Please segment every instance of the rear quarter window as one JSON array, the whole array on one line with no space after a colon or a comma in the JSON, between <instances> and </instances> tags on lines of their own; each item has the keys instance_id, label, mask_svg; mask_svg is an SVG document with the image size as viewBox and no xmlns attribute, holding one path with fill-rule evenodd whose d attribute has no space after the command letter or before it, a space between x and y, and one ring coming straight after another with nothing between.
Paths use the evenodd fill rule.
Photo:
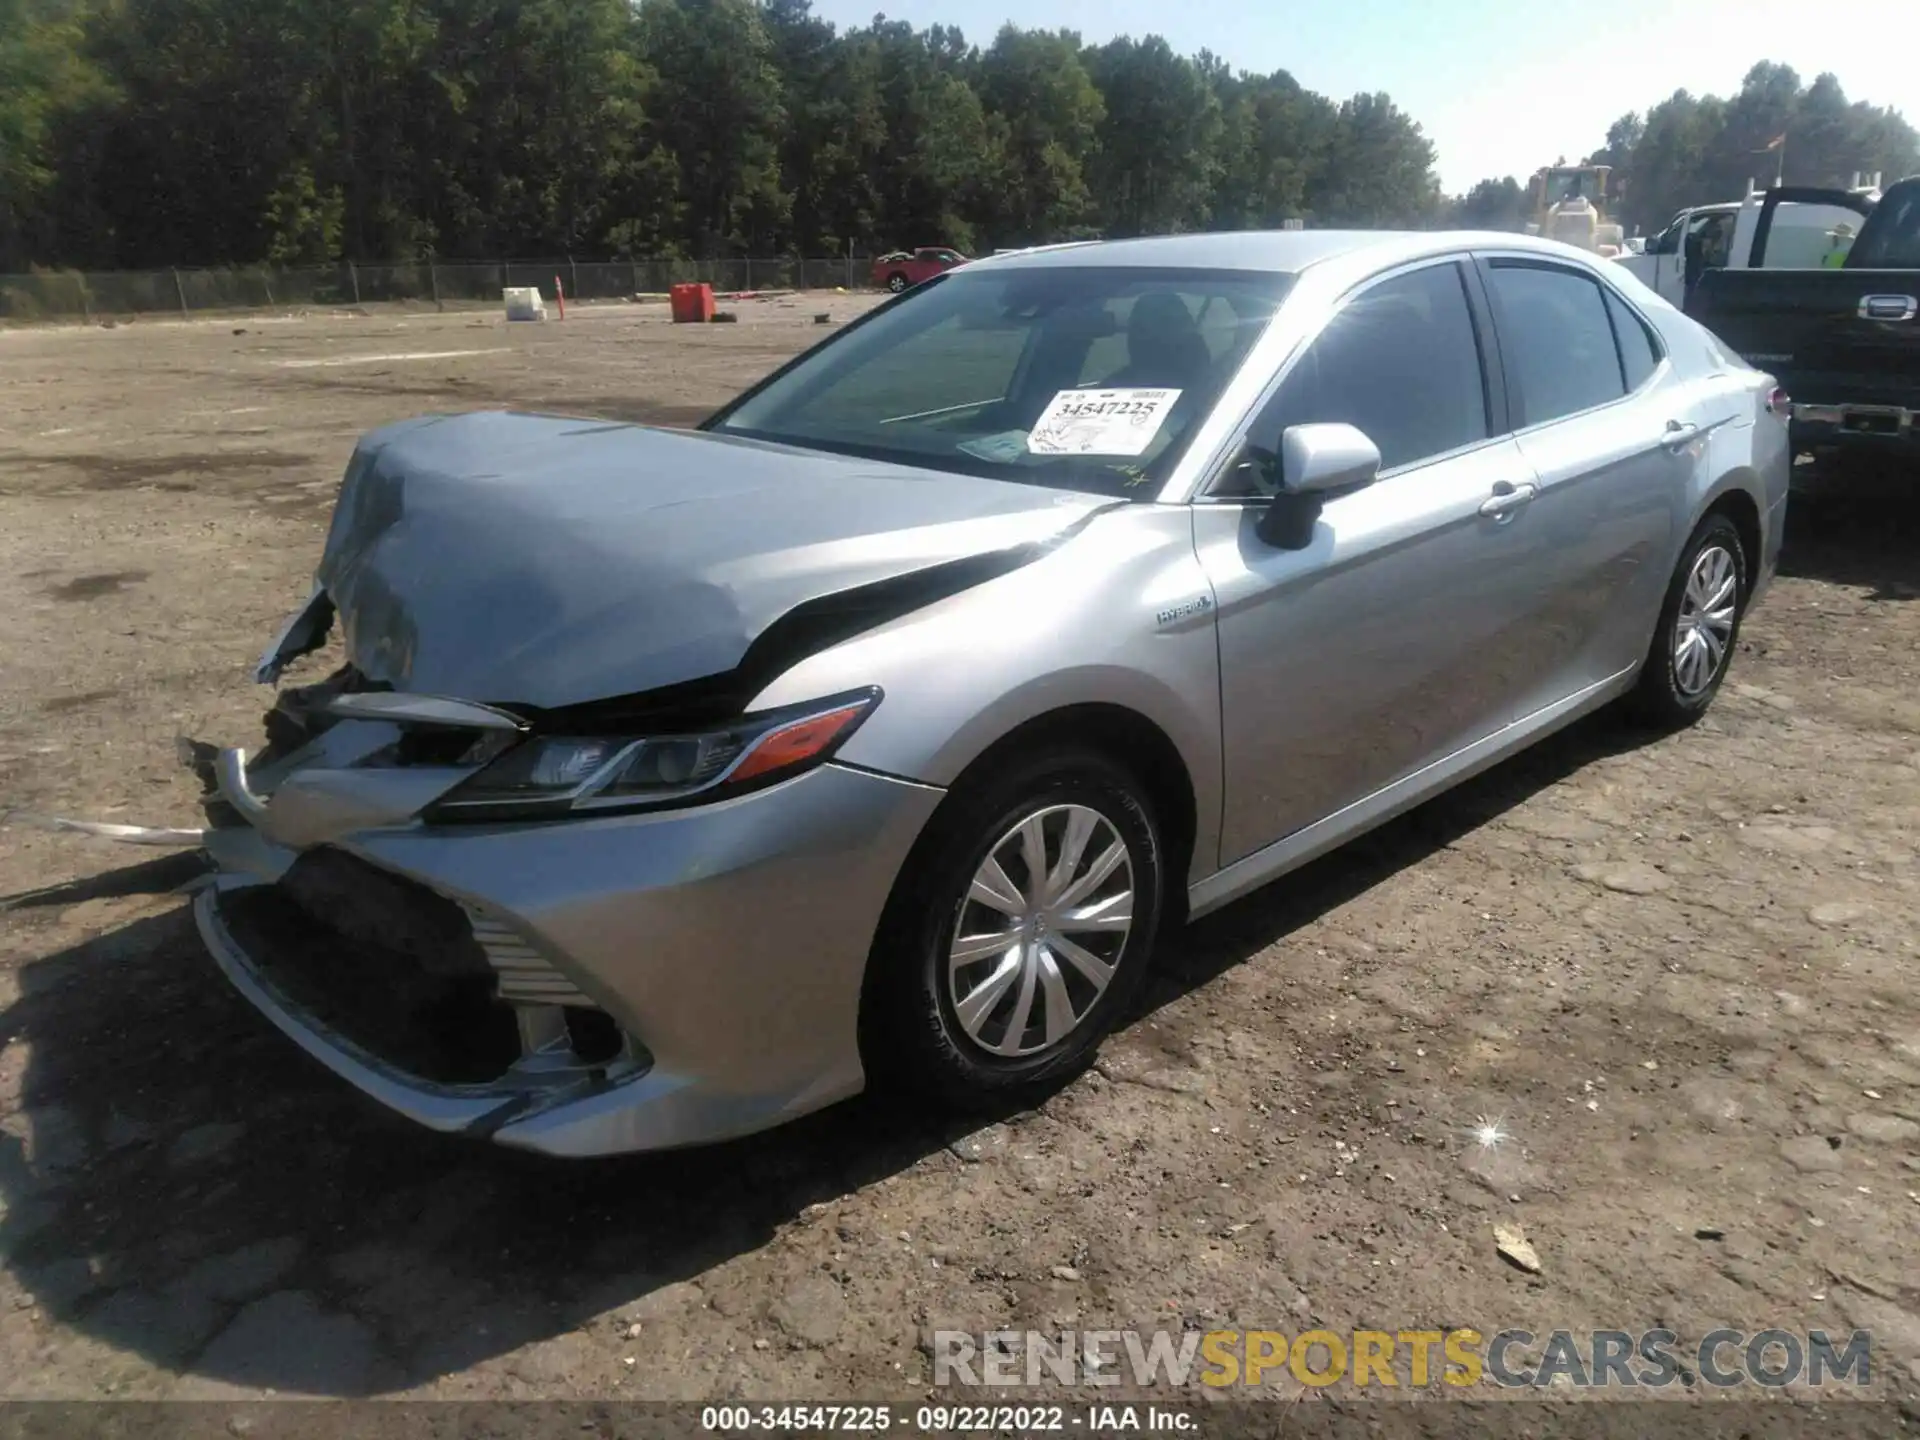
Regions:
<instances>
[{"instance_id":1,"label":"rear quarter window","mask_svg":"<svg viewBox=\"0 0 1920 1440\"><path fill-rule=\"evenodd\" d=\"M1647 382L1660 362L1661 352L1657 339L1643 320L1610 290L1603 290L1607 309L1615 330L1627 391L1634 391Z\"/></svg>"}]
</instances>

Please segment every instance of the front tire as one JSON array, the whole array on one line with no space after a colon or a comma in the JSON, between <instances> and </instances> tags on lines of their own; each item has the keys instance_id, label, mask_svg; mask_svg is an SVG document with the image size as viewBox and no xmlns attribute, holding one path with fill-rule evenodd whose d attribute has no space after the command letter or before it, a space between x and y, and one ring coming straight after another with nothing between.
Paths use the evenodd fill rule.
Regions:
<instances>
[{"instance_id":1,"label":"front tire","mask_svg":"<svg viewBox=\"0 0 1920 1440\"><path fill-rule=\"evenodd\" d=\"M1724 514L1709 514L1690 539L1672 579L1638 684L1630 697L1630 711L1639 722L1657 729L1674 730L1691 725L1710 707L1730 666L1750 589L1748 558L1737 526Z\"/></svg>"},{"instance_id":2,"label":"front tire","mask_svg":"<svg viewBox=\"0 0 1920 1440\"><path fill-rule=\"evenodd\" d=\"M994 776L952 794L902 871L876 937L862 1019L863 1051L872 1074L954 1108L971 1108L1057 1083L1082 1069L1132 1002L1148 968L1162 903L1162 843L1146 790L1129 773L1096 753L1077 748L1053 749L1013 761Z\"/></svg>"},{"instance_id":3,"label":"front tire","mask_svg":"<svg viewBox=\"0 0 1920 1440\"><path fill-rule=\"evenodd\" d=\"M902 293L910 286L907 276L900 272L895 272L887 278L887 289L894 294Z\"/></svg>"}]
</instances>

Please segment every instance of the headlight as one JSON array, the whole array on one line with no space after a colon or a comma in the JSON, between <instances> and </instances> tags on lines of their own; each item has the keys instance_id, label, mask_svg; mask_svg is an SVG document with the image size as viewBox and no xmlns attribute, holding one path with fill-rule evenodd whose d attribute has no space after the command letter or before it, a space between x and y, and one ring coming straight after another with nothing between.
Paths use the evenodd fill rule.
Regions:
<instances>
[{"instance_id":1,"label":"headlight","mask_svg":"<svg viewBox=\"0 0 1920 1440\"><path fill-rule=\"evenodd\" d=\"M550 817L557 814L642 809L685 802L694 797L714 799L786 778L830 757L881 699L878 689L742 718L717 728L686 734L589 736L530 736L499 754L427 811L427 819L442 821ZM491 737L475 746L476 759L484 756Z\"/></svg>"}]
</instances>

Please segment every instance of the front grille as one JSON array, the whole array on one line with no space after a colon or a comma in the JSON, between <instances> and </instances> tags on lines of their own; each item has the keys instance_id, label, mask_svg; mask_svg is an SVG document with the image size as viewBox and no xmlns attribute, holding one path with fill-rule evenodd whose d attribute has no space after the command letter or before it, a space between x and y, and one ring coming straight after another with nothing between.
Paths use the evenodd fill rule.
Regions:
<instances>
[{"instance_id":1,"label":"front grille","mask_svg":"<svg viewBox=\"0 0 1920 1440\"><path fill-rule=\"evenodd\" d=\"M322 847L302 854L279 881L278 887L313 919L366 948L401 953L430 975L452 978L488 975L487 961L460 906L426 887L337 849Z\"/></svg>"},{"instance_id":2,"label":"front grille","mask_svg":"<svg viewBox=\"0 0 1920 1440\"><path fill-rule=\"evenodd\" d=\"M595 1008L594 1003L527 943L517 932L477 907L463 904L472 932L495 974L499 999L516 1004L544 1004L576 1008Z\"/></svg>"},{"instance_id":3,"label":"front grille","mask_svg":"<svg viewBox=\"0 0 1920 1440\"><path fill-rule=\"evenodd\" d=\"M625 1040L614 1022L506 922L479 907L454 901L427 887L339 850L321 847L303 854L276 884L237 891L221 905L237 940L269 978L314 1018L399 1068L427 1080L468 1083L493 1081L555 1038L564 1038L583 1064L605 1064L620 1054Z\"/></svg>"},{"instance_id":4,"label":"front grille","mask_svg":"<svg viewBox=\"0 0 1920 1440\"><path fill-rule=\"evenodd\" d=\"M432 1081L454 1083L492 1082L518 1061L522 1049L512 1010L493 997L494 980L484 966L466 974L451 966L429 967L418 954L321 921L281 884L243 889L221 899L221 914L235 940L274 987L321 1024L405 1072Z\"/></svg>"}]
</instances>

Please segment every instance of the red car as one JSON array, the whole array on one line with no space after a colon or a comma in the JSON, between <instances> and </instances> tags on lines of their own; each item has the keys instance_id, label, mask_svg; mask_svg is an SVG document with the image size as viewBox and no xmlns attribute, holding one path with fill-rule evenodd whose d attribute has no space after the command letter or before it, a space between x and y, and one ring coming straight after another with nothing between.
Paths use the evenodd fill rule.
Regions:
<instances>
[{"instance_id":1,"label":"red car","mask_svg":"<svg viewBox=\"0 0 1920 1440\"><path fill-rule=\"evenodd\" d=\"M948 247L931 246L881 255L874 263L872 273L873 283L895 293L899 293L938 274L967 262L967 257Z\"/></svg>"}]
</instances>

